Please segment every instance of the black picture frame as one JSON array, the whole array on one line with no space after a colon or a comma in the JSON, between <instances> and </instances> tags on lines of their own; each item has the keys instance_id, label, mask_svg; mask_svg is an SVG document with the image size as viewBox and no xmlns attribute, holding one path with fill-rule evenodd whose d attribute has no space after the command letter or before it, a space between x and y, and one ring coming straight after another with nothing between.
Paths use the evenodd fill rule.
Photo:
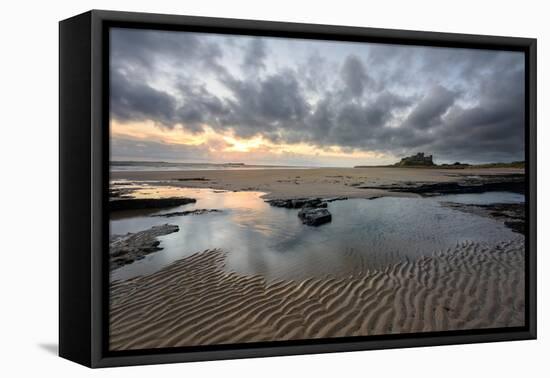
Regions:
<instances>
[{"instance_id":1,"label":"black picture frame","mask_svg":"<svg viewBox=\"0 0 550 378\"><path fill-rule=\"evenodd\" d=\"M59 25L59 185L60 221L59 230L59 356L90 367L100 367L318 353L518 340L536 339L536 46L536 39L320 25L137 13L94 10L62 21ZM526 202L526 326L514 328L438 332L298 341L289 341L115 352L109 352L107 346L108 267L104 252L108 245L108 214L107 207L109 171L109 115L108 29L115 26L138 28L193 31L263 36L435 46L522 51L526 60L525 95L526 175Z\"/></svg>"}]
</instances>

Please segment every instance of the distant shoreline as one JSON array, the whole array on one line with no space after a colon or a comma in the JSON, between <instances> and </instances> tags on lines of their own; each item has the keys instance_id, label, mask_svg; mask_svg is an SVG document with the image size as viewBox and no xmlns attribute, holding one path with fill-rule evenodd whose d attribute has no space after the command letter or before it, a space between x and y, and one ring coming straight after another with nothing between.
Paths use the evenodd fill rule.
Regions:
<instances>
[{"instance_id":1,"label":"distant shoreline","mask_svg":"<svg viewBox=\"0 0 550 378\"><path fill-rule=\"evenodd\" d=\"M353 167L355 168L402 168L425 169L451 169L484 168L518 168L525 169L525 161L515 161L517 162L501 163L489 163L479 164L457 163L453 164L415 165L379 165L375 166L359 165Z\"/></svg>"},{"instance_id":2,"label":"distant shoreline","mask_svg":"<svg viewBox=\"0 0 550 378\"><path fill-rule=\"evenodd\" d=\"M240 162L214 163L196 163L153 161L130 161L123 160L119 161L110 161L110 172L143 171L183 171L224 170L234 170L283 169L359 169L372 168L427 169L450 169L454 170L473 169L508 168L525 169L525 161L518 161L506 163L495 163L473 164L464 163L423 165L399 165L395 164L385 165L358 165L350 167L312 166L288 165L254 164L248 164Z\"/></svg>"},{"instance_id":3,"label":"distant shoreline","mask_svg":"<svg viewBox=\"0 0 550 378\"><path fill-rule=\"evenodd\" d=\"M136 171L188 171L219 170L245 170L268 169L313 169L318 167L300 166L264 165L256 164L234 163L192 163L164 162L160 161L156 162L121 161L120 161L110 161L110 171L113 172Z\"/></svg>"},{"instance_id":4,"label":"distant shoreline","mask_svg":"<svg viewBox=\"0 0 550 378\"><path fill-rule=\"evenodd\" d=\"M264 192L266 199L345 196L351 198L370 198L384 196L418 196L414 193L400 192L392 192L388 189L405 185L410 187L410 183L418 185L432 183L461 183L467 181L486 180L490 178L524 174L524 170L519 168L468 168L459 170L436 168L413 169L398 167L372 167L363 169L349 168L296 168L240 169L182 170L147 171L112 171L110 176L112 180L155 181L162 185L182 187L208 188L219 190Z\"/></svg>"}]
</instances>

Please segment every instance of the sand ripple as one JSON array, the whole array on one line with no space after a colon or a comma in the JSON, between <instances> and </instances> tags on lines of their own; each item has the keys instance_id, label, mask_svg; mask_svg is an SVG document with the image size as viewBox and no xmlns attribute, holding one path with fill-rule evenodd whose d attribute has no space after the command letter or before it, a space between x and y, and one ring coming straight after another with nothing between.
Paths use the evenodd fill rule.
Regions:
<instances>
[{"instance_id":1,"label":"sand ripple","mask_svg":"<svg viewBox=\"0 0 550 378\"><path fill-rule=\"evenodd\" d=\"M224 270L225 254L222 250L210 250L196 254L173 263L154 274L111 283L110 348L116 350L318 338L518 326L524 325L524 249L523 238L491 246L473 243L465 243L453 249L414 261L404 261L382 270L369 271L360 266L352 275L344 277L311 278L301 281L283 281L267 282L262 276L238 274Z\"/></svg>"}]
</instances>

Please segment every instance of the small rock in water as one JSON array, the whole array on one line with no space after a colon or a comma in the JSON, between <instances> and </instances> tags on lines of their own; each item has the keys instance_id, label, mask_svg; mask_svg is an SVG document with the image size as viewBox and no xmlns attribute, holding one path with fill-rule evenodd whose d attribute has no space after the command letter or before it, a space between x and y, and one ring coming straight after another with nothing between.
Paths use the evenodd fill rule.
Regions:
<instances>
[{"instance_id":1,"label":"small rock in water","mask_svg":"<svg viewBox=\"0 0 550 378\"><path fill-rule=\"evenodd\" d=\"M305 207L300 210L297 216L301 219L302 223L312 226L318 226L332 221L332 216L330 212L325 208Z\"/></svg>"}]
</instances>

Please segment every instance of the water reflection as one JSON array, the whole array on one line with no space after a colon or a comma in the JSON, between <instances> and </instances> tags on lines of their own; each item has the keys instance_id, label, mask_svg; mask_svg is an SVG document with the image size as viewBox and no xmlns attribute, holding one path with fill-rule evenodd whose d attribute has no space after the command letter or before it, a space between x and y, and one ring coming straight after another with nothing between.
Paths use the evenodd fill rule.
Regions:
<instances>
[{"instance_id":1,"label":"water reflection","mask_svg":"<svg viewBox=\"0 0 550 378\"><path fill-rule=\"evenodd\" d=\"M164 218L142 213L116 217L111 219L111 234L120 234L139 231L164 223L177 224L181 231L159 238L163 250L112 272L112 279L126 279L137 275L151 273L174 261L199 251L214 248L222 248L228 251L227 268L244 273L259 273L270 279L294 279L327 274L348 274L359 269L375 269L407 258L411 259L440 250L446 249L466 240L496 242L519 237L494 220L460 212L441 206L440 201L478 201L464 203L483 203L503 201L524 201L510 193L500 193L492 196L482 194L445 196L434 198L380 198L375 200L353 199L329 203L329 209L333 216L332 222L317 228L302 225L297 216L298 210L271 207L261 198L262 192L222 192L209 189L178 188L146 185L134 192L134 196L184 196L196 198L196 203L155 212L157 214L196 209L219 209L224 212Z\"/></svg>"}]
</instances>

